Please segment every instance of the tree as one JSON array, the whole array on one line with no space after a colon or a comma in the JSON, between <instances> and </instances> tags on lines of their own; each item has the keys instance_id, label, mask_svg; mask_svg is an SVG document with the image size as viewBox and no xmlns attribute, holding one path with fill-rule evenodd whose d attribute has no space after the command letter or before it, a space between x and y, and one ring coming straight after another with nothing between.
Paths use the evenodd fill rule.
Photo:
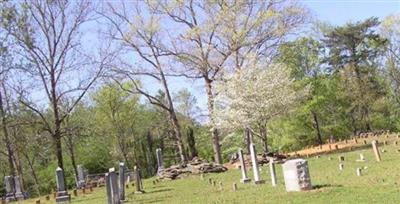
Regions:
<instances>
[{"instance_id":1,"label":"tree","mask_svg":"<svg viewBox=\"0 0 400 204\"><path fill-rule=\"evenodd\" d=\"M334 28L325 34L323 41L329 52L326 61L333 71L338 72L341 76L346 87L346 92L348 97L351 101L351 106L348 112L352 122L353 130L355 134L360 131L372 131L370 114L372 111L372 104L385 94L377 77L377 71L378 59L382 54L386 44L386 40L376 33L375 29L379 24L378 18L370 18L364 21L355 23L349 23L344 26L339 26Z\"/></svg>"},{"instance_id":2,"label":"tree","mask_svg":"<svg viewBox=\"0 0 400 204\"><path fill-rule=\"evenodd\" d=\"M219 94L216 99L218 110L214 116L219 126L228 129L243 129L248 128L263 141L264 151L268 153L267 125L270 120L283 114L288 112L290 109L304 92L304 90L299 90L295 91L293 85L293 80L290 76L290 72L284 65L278 64L272 64L265 68L256 61L250 65L253 68L243 69L235 73L225 82L218 84Z\"/></svg>"},{"instance_id":3,"label":"tree","mask_svg":"<svg viewBox=\"0 0 400 204\"><path fill-rule=\"evenodd\" d=\"M330 100L326 96L327 90L324 85L324 80L326 80L322 74L324 74L323 63L322 65L323 49L321 43L311 38L303 37L294 41L283 44L280 48L280 56L277 61L285 64L289 67L291 74L297 81L302 81L303 86L309 86L310 90L310 98L304 107L313 119L313 127L316 131L316 142L321 145L323 143L321 129L321 108L324 108L324 104Z\"/></svg>"},{"instance_id":4,"label":"tree","mask_svg":"<svg viewBox=\"0 0 400 204\"><path fill-rule=\"evenodd\" d=\"M62 123L85 95L90 88L100 76L108 61L111 57L100 52L99 56L88 55L82 43L83 37L81 33L83 26L90 21L93 13L90 2L84 1L77 1L71 2L62 0L58 1L42 1L37 0L23 2L15 6L2 2L2 13L8 17L2 19L1 25L13 39L21 51L21 56L26 62L32 64L24 69L20 76L22 80L26 82L18 87L19 93L19 101L40 116L46 130L51 136L59 168L64 168L61 139L64 133ZM43 101L37 103L33 101L36 94L42 94L48 103L48 107L42 108ZM65 107L62 103L67 100L71 102ZM32 91L33 87L40 87L40 89ZM51 114L48 118L47 113Z\"/></svg>"},{"instance_id":5,"label":"tree","mask_svg":"<svg viewBox=\"0 0 400 204\"><path fill-rule=\"evenodd\" d=\"M220 135L212 116L215 110L215 98L217 94L214 87L214 83L221 79L224 73L242 69L252 55L256 55L261 60L271 59L275 52L278 45L298 26L304 23L306 18L305 10L296 3L289 4L285 1L250 1L246 0L227 2L229 1L207 1L201 2L191 0L187 1L179 1L153 2L150 6L158 13L169 18L167 22L185 29L175 34L173 54L183 66L183 69L176 69L178 76L184 76L190 78L198 78L203 81L207 96L207 105L210 129L212 136L214 155L214 160L218 163L222 163L220 140Z\"/></svg>"},{"instance_id":6,"label":"tree","mask_svg":"<svg viewBox=\"0 0 400 204\"><path fill-rule=\"evenodd\" d=\"M128 63L122 62L115 66L114 70L117 74L130 81L133 85L132 89L124 89L134 94L140 94L146 98L150 103L167 111L169 115L169 119L174 129L176 145L178 148L181 162L186 163L187 159L185 155L181 129L172 98L166 75L166 69L168 69L168 58L169 54L165 51L166 44L162 41L169 36L164 35L158 18L149 10L147 18L140 10L147 8L140 2L132 2L127 6L123 1L121 6L115 6L110 3L107 6L108 13L104 12L104 16L110 24L111 29L108 36L115 42L121 46L121 50L129 53L138 58L137 66L132 66ZM138 77L146 77L148 81L155 82L159 85L165 97L164 99L157 98L155 95L141 87L138 81ZM133 9L136 13L132 14L128 9ZM117 82L121 79L115 79Z\"/></svg>"}]
</instances>

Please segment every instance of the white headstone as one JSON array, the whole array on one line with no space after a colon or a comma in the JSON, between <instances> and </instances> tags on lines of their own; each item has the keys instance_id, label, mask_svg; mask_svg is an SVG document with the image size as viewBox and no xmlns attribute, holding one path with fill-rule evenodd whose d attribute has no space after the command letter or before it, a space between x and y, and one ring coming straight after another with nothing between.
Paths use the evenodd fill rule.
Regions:
<instances>
[{"instance_id":1,"label":"white headstone","mask_svg":"<svg viewBox=\"0 0 400 204\"><path fill-rule=\"evenodd\" d=\"M257 155L255 147L255 144L251 143L250 144L250 149L252 165L253 172L254 178L254 183L257 184L261 184L265 182L265 181L261 179L258 166Z\"/></svg>"},{"instance_id":2,"label":"white headstone","mask_svg":"<svg viewBox=\"0 0 400 204\"><path fill-rule=\"evenodd\" d=\"M276 172L275 168L275 164L273 158L271 158L269 162L270 171L271 179L272 186L276 186L277 184Z\"/></svg>"},{"instance_id":3,"label":"white headstone","mask_svg":"<svg viewBox=\"0 0 400 204\"><path fill-rule=\"evenodd\" d=\"M286 189L286 191L300 191L311 190L312 188L311 181L309 173L308 164L306 160L302 159L296 159L287 161L282 165L283 169L284 178Z\"/></svg>"}]
</instances>

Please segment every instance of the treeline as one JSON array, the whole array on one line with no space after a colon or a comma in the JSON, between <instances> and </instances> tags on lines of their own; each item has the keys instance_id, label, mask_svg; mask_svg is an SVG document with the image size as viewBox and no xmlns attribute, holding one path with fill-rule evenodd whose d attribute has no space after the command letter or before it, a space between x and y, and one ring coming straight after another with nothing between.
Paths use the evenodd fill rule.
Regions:
<instances>
[{"instance_id":1,"label":"treeline","mask_svg":"<svg viewBox=\"0 0 400 204\"><path fill-rule=\"evenodd\" d=\"M19 175L26 191L33 195L48 193L56 187L54 173L57 166L64 169L69 187L75 187L76 165L81 164L92 173L103 173L122 160L131 169L136 165L140 166L144 176L153 176L156 170L155 148L162 148L166 165L184 163L197 156L223 164L238 147L245 148L252 139L263 152L294 150L323 143L328 137L345 138L361 132L384 130L399 131L400 74L400 15L393 15L381 20L373 18L338 26L315 22L310 17L305 7L293 1L203 1L169 1L165 2L149 1L111 2L99 3L87 1L38 1L20 2L0 1L0 55L0 118L1 124L0 137L3 141L0 150L1 182L6 175ZM198 109L195 94L184 88L171 88L173 83L184 80L196 81L201 87L206 101L206 121L199 119L202 112Z\"/></svg>"}]
</instances>

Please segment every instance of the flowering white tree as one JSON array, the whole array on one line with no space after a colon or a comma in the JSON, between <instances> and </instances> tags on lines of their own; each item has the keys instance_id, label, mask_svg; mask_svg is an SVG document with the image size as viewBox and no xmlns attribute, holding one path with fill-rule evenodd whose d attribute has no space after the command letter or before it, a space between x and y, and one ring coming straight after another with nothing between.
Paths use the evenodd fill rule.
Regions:
<instances>
[{"instance_id":1,"label":"flowering white tree","mask_svg":"<svg viewBox=\"0 0 400 204\"><path fill-rule=\"evenodd\" d=\"M283 64L272 64L265 66L256 63L248 64L249 68L239 70L230 76L223 82L217 84L217 89L219 93L216 98L216 110L213 117L219 127L225 129L239 129L248 128L263 141L264 151L268 153L267 132L267 125L268 121L275 117L287 113L297 100L304 95L305 90L297 91L293 88L293 84L294 80L290 77L290 72Z\"/></svg>"}]
</instances>

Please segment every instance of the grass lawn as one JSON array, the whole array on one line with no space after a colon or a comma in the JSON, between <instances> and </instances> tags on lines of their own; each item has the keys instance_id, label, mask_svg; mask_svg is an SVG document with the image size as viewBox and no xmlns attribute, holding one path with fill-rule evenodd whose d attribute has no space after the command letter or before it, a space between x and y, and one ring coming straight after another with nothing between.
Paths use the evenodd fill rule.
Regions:
<instances>
[{"instance_id":1,"label":"grass lawn","mask_svg":"<svg viewBox=\"0 0 400 204\"><path fill-rule=\"evenodd\" d=\"M294 192L288 193L285 191L281 165L276 166L278 177L278 187L272 187L270 179L268 166L262 166L261 177L266 180L266 183L261 185L255 185L251 183L243 184L239 182L241 177L240 170L231 170L227 172L219 174L209 174L204 176L204 180L200 180L200 176L192 176L184 179L172 181L163 181L154 185L153 182L154 178L144 180L144 186L146 193L139 195L133 194L134 189L131 185L126 191L128 201L124 203L200 203L204 204L215 203L335 203L400 203L400 197L399 187L400 179L400 155L397 151L400 147L392 145L386 146L380 145L380 149L384 149L388 151L381 154L382 158L382 162L376 162L373 153L372 148L357 150L352 152L322 155L320 158L308 158L312 184L316 189L306 192ZM105 188L95 188L93 193L89 194L81 195L72 198L72 203L83 204L100 204L107 203ZM345 155L344 167L344 171L339 171L338 166L338 155ZM367 167L363 170L363 174L360 178L356 174L356 167ZM208 177L217 181L216 188L208 184ZM367 160L364 162L356 162L362 152ZM41 203L55 203L54 198L46 202L44 198L41 198ZM234 192L232 186L235 181L238 186L238 191ZM34 203L35 199L22 202L23 204ZM218 184L220 180L223 184L223 190L220 190ZM250 169L250 177L253 175ZM331 160L327 159L331 156Z\"/></svg>"}]
</instances>

